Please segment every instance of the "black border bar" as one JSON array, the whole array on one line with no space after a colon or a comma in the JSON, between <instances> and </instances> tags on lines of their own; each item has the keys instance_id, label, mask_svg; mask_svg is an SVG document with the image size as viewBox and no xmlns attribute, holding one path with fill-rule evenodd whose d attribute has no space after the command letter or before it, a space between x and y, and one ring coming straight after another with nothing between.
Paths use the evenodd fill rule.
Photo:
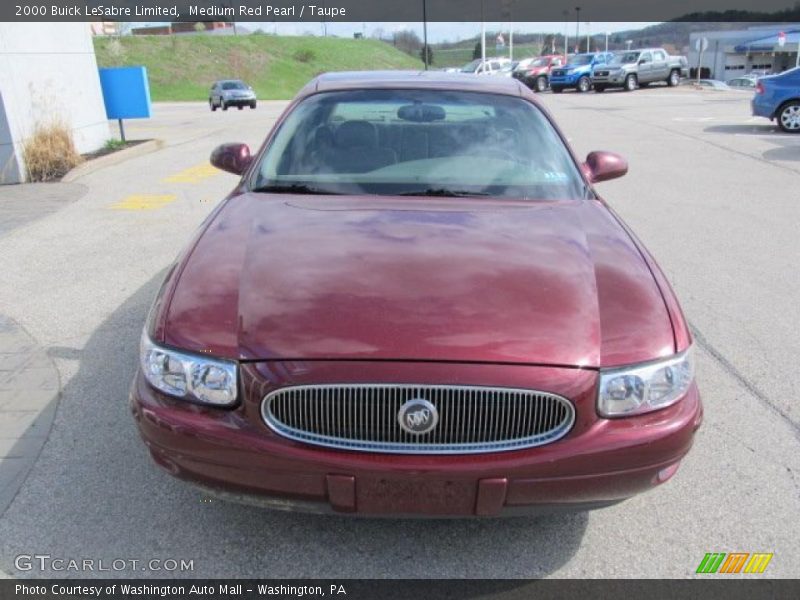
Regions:
<instances>
[{"instance_id":1,"label":"black border bar","mask_svg":"<svg viewBox=\"0 0 800 600\"><path fill-rule=\"evenodd\" d=\"M146 22L192 21L287 22L422 22L424 10L428 22L561 22L574 20L574 3L544 2L540 0L1 0L0 5L0 21L87 21L123 21ZM580 0L582 20L593 22L646 22L676 20L709 21L764 21L781 22L800 21L800 7L792 0L760 0L755 10L753 0Z\"/></svg>"},{"instance_id":2,"label":"black border bar","mask_svg":"<svg viewBox=\"0 0 800 600\"><path fill-rule=\"evenodd\" d=\"M800 597L800 580L764 580L757 576L727 575L702 577L694 580L470 580L393 580L339 579L288 580L216 579L194 580L184 579L152 580L96 579L47 579L0 580L0 600L21 600L26 599L69 600L77 598L91 598L97 600L216 600L222 598L234 600L270 600L332 598L351 600L424 600L435 599L560 600L564 598L646 598L650 600L689 598L701 598L705 600L724 600L795 599ZM125 586L136 589L136 593L125 593ZM202 593L191 593L193 587ZM23 592L17 586L25 586Z\"/></svg>"}]
</instances>

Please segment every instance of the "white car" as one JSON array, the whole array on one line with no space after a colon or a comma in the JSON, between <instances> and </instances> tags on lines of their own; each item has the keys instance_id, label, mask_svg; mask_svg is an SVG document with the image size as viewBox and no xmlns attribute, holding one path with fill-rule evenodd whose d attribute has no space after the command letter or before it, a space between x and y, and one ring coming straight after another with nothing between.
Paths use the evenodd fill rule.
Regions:
<instances>
[{"instance_id":1,"label":"white car","mask_svg":"<svg viewBox=\"0 0 800 600\"><path fill-rule=\"evenodd\" d=\"M480 75L494 75L499 74L509 65L511 65L511 61L506 58L492 58L485 61L480 59L476 59L464 66L461 70L462 73L470 73Z\"/></svg>"}]
</instances>

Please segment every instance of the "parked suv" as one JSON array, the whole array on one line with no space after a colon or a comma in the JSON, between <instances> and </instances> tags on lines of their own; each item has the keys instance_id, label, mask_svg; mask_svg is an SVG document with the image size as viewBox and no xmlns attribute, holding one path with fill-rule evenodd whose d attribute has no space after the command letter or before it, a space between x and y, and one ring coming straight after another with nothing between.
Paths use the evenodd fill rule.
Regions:
<instances>
[{"instance_id":1,"label":"parked suv","mask_svg":"<svg viewBox=\"0 0 800 600\"><path fill-rule=\"evenodd\" d=\"M544 92L549 86L550 74L552 69L564 65L564 60L562 55L546 55L521 61L512 73L513 77L519 80L532 90L538 92Z\"/></svg>"},{"instance_id":2,"label":"parked suv","mask_svg":"<svg viewBox=\"0 0 800 600\"><path fill-rule=\"evenodd\" d=\"M686 65L685 58L678 56L670 56L663 48L649 48L616 53L608 64L594 68L592 75L592 83L596 92L603 92L606 88L619 87L631 92L638 87L645 87L651 83L663 81L672 87L679 84Z\"/></svg>"},{"instance_id":3,"label":"parked suv","mask_svg":"<svg viewBox=\"0 0 800 600\"><path fill-rule=\"evenodd\" d=\"M213 112L218 108L225 110L230 106L236 106L241 110L244 106L248 106L252 109L255 109L257 104L257 98L255 93L252 88L240 80L221 80L214 83L211 88L209 95L209 106Z\"/></svg>"},{"instance_id":4,"label":"parked suv","mask_svg":"<svg viewBox=\"0 0 800 600\"><path fill-rule=\"evenodd\" d=\"M574 88L579 92L588 92L592 86L592 71L594 67L604 64L613 57L613 53L584 53L570 56L566 65L552 70L550 76L550 88L555 93L559 93L568 88Z\"/></svg>"}]
</instances>

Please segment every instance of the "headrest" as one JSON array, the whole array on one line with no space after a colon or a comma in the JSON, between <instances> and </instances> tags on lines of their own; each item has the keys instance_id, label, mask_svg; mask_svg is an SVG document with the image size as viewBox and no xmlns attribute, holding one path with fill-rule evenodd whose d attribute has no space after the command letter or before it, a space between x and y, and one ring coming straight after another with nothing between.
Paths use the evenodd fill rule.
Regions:
<instances>
[{"instance_id":1,"label":"headrest","mask_svg":"<svg viewBox=\"0 0 800 600\"><path fill-rule=\"evenodd\" d=\"M371 122L360 120L343 122L336 130L335 135L336 145L340 147L350 148L359 147L366 147L370 148L378 146L378 135L377 128Z\"/></svg>"}]
</instances>

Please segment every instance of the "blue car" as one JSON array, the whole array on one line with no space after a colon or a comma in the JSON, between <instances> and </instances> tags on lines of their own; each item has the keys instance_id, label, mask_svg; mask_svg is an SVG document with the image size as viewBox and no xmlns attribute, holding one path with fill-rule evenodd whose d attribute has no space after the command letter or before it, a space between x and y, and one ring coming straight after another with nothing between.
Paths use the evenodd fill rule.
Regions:
<instances>
[{"instance_id":1,"label":"blue car","mask_svg":"<svg viewBox=\"0 0 800 600\"><path fill-rule=\"evenodd\" d=\"M594 66L607 63L613 57L613 53L586 53L570 56L565 66L552 70L550 76L550 88L555 93L559 93L568 88L573 88L580 92L589 92L592 87L592 71Z\"/></svg>"},{"instance_id":2,"label":"blue car","mask_svg":"<svg viewBox=\"0 0 800 600\"><path fill-rule=\"evenodd\" d=\"M760 78L756 84L755 94L751 102L753 116L759 116L775 120L782 131L789 133L800 133L800 67L779 74Z\"/></svg>"}]
</instances>

